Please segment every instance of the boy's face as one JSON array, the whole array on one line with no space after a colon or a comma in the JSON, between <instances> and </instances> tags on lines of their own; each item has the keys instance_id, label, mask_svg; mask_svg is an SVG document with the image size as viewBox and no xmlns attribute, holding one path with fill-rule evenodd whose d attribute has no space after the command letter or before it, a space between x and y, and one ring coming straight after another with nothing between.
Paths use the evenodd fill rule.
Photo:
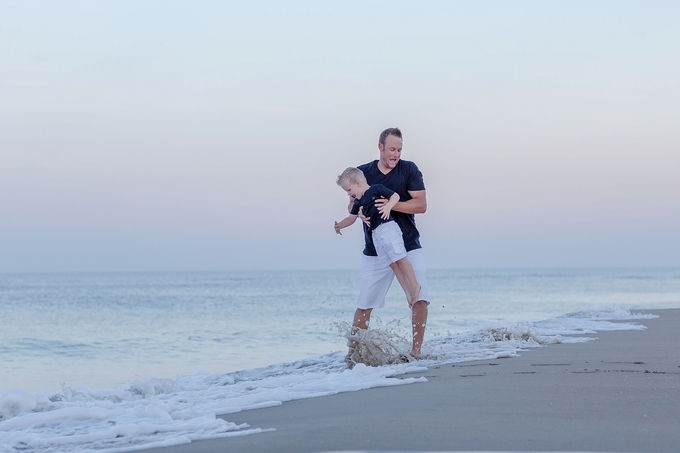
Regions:
<instances>
[{"instance_id":1,"label":"boy's face","mask_svg":"<svg viewBox=\"0 0 680 453\"><path fill-rule=\"evenodd\" d=\"M356 199L360 199L363 195L364 191L362 189L362 184L358 181L354 183L346 182L341 186L348 194L351 198Z\"/></svg>"}]
</instances>

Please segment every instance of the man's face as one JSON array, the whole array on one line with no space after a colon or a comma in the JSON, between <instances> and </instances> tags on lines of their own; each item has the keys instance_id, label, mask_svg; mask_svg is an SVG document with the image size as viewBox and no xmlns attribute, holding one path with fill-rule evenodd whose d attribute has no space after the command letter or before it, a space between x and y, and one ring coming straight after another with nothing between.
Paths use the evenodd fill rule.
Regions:
<instances>
[{"instance_id":1,"label":"man's face","mask_svg":"<svg viewBox=\"0 0 680 453\"><path fill-rule=\"evenodd\" d=\"M380 163L389 170L394 169L400 159L402 148L402 139L393 135L386 136L385 145L378 143L380 154Z\"/></svg>"}]
</instances>

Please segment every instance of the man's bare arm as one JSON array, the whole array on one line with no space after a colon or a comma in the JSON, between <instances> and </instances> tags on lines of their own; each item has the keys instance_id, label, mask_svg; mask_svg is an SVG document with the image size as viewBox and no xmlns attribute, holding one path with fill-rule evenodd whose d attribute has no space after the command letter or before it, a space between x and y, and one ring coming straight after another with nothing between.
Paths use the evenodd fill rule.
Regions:
<instances>
[{"instance_id":1,"label":"man's bare arm","mask_svg":"<svg viewBox=\"0 0 680 453\"><path fill-rule=\"evenodd\" d=\"M391 210L409 214L421 214L426 212L427 207L426 190L422 190L420 191L408 191L412 198L409 200L402 202L398 202ZM375 201L377 208L388 201L387 199L380 199Z\"/></svg>"}]
</instances>

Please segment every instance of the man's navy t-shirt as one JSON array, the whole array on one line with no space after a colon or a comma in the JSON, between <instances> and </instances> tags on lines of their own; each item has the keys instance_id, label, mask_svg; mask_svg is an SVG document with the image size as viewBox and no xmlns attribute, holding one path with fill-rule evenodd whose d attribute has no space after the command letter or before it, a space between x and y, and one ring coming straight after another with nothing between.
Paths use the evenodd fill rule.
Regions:
<instances>
[{"instance_id":1,"label":"man's navy t-shirt","mask_svg":"<svg viewBox=\"0 0 680 453\"><path fill-rule=\"evenodd\" d=\"M395 167L388 174L383 174L378 167L378 160L371 162L358 167L364 174L369 185L381 184L398 193L402 202L412 198L408 192L425 190L422 174L414 162L400 160ZM419 233L416 227L414 215L391 210L391 216L401 229L406 250L409 251L421 248L419 240ZM365 247L363 253L369 256L377 256L368 227L364 224Z\"/></svg>"},{"instance_id":2,"label":"man's navy t-shirt","mask_svg":"<svg viewBox=\"0 0 680 453\"><path fill-rule=\"evenodd\" d=\"M380 225L387 222L393 221L391 216L385 220L382 219L381 214L375 204L375 199L385 198L389 199L395 192L381 184L376 184L370 186L364 193L361 199L355 199L350 214L357 215L359 212L359 208L363 208L362 212L364 216L369 217L370 221L370 231L374 230Z\"/></svg>"}]
</instances>

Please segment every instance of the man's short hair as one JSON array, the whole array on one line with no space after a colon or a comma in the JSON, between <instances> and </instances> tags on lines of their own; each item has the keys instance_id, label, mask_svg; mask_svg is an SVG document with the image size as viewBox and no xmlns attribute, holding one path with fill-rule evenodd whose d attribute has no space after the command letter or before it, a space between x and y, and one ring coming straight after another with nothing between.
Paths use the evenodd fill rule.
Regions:
<instances>
[{"instance_id":1,"label":"man's short hair","mask_svg":"<svg viewBox=\"0 0 680 453\"><path fill-rule=\"evenodd\" d=\"M357 168L353 167L349 167L344 170L342 174L338 176L336 184L341 187L347 182L350 184L353 184L359 181L366 183L366 179L362 171Z\"/></svg>"},{"instance_id":2,"label":"man's short hair","mask_svg":"<svg viewBox=\"0 0 680 453\"><path fill-rule=\"evenodd\" d=\"M402 134L400 130L401 129L394 127L396 128L390 128L386 129L380 134L379 138L379 142L380 144L385 145L386 138L391 135L395 136L401 139L402 139Z\"/></svg>"}]
</instances>

